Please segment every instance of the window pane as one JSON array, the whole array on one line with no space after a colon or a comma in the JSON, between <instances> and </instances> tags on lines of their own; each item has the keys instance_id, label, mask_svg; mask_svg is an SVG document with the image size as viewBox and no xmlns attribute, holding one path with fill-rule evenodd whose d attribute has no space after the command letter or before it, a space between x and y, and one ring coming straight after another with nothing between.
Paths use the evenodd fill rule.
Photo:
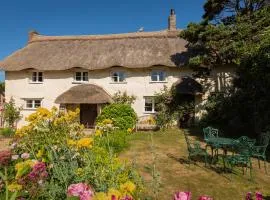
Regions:
<instances>
[{"instance_id":1,"label":"window pane","mask_svg":"<svg viewBox=\"0 0 270 200\"><path fill-rule=\"evenodd\" d=\"M124 73L123 72L119 72L119 82L123 82L125 79Z\"/></svg>"},{"instance_id":2,"label":"window pane","mask_svg":"<svg viewBox=\"0 0 270 200\"><path fill-rule=\"evenodd\" d=\"M33 72L32 75L32 82L37 82L37 72Z\"/></svg>"},{"instance_id":3,"label":"window pane","mask_svg":"<svg viewBox=\"0 0 270 200\"><path fill-rule=\"evenodd\" d=\"M26 103L26 108L33 108L33 101L31 100L27 100Z\"/></svg>"},{"instance_id":4,"label":"window pane","mask_svg":"<svg viewBox=\"0 0 270 200\"><path fill-rule=\"evenodd\" d=\"M43 74L44 73L40 72L38 74L38 82L43 82Z\"/></svg>"},{"instance_id":5,"label":"window pane","mask_svg":"<svg viewBox=\"0 0 270 200\"><path fill-rule=\"evenodd\" d=\"M151 81L158 81L158 76L157 72L152 72L151 75Z\"/></svg>"},{"instance_id":6,"label":"window pane","mask_svg":"<svg viewBox=\"0 0 270 200\"><path fill-rule=\"evenodd\" d=\"M159 81L165 81L165 73L162 71L160 71L159 74Z\"/></svg>"},{"instance_id":7,"label":"window pane","mask_svg":"<svg viewBox=\"0 0 270 200\"><path fill-rule=\"evenodd\" d=\"M116 72L115 71L112 75L112 81L114 82L118 82L119 74Z\"/></svg>"},{"instance_id":8,"label":"window pane","mask_svg":"<svg viewBox=\"0 0 270 200\"><path fill-rule=\"evenodd\" d=\"M41 100L34 100L35 105L33 106L36 108L37 108L41 106Z\"/></svg>"},{"instance_id":9,"label":"window pane","mask_svg":"<svg viewBox=\"0 0 270 200\"><path fill-rule=\"evenodd\" d=\"M145 98L145 111L148 112L152 112L154 110L153 105L154 107L153 102L154 102L153 98L149 97Z\"/></svg>"},{"instance_id":10,"label":"window pane","mask_svg":"<svg viewBox=\"0 0 270 200\"><path fill-rule=\"evenodd\" d=\"M88 72L83 72L83 81L88 81Z\"/></svg>"},{"instance_id":11,"label":"window pane","mask_svg":"<svg viewBox=\"0 0 270 200\"><path fill-rule=\"evenodd\" d=\"M81 72L76 72L75 79L77 81L81 81L82 79L82 78L81 74L82 76Z\"/></svg>"}]
</instances>

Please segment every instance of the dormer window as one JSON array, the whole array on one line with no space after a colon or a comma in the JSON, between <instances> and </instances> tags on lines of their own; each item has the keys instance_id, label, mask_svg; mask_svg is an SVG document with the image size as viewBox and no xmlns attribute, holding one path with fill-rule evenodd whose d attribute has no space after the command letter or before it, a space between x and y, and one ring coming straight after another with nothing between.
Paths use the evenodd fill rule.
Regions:
<instances>
[{"instance_id":1,"label":"dormer window","mask_svg":"<svg viewBox=\"0 0 270 200\"><path fill-rule=\"evenodd\" d=\"M39 72L35 71L36 72L32 72L31 83L43 83L43 72Z\"/></svg>"},{"instance_id":2,"label":"dormer window","mask_svg":"<svg viewBox=\"0 0 270 200\"><path fill-rule=\"evenodd\" d=\"M152 71L151 74L151 82L165 82L166 80L166 75L165 71L159 70L154 70L156 71Z\"/></svg>"},{"instance_id":3,"label":"dormer window","mask_svg":"<svg viewBox=\"0 0 270 200\"><path fill-rule=\"evenodd\" d=\"M111 75L112 82L115 83L124 83L125 81L125 73L123 72L113 72Z\"/></svg>"},{"instance_id":4,"label":"dormer window","mask_svg":"<svg viewBox=\"0 0 270 200\"><path fill-rule=\"evenodd\" d=\"M88 82L88 72L75 72L75 77L74 78L75 80L73 81L78 82Z\"/></svg>"}]
</instances>

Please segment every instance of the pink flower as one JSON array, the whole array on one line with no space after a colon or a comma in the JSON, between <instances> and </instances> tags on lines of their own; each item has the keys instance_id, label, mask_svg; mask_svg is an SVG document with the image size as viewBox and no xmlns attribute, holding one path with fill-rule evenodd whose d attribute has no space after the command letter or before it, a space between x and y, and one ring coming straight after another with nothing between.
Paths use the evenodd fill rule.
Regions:
<instances>
[{"instance_id":1,"label":"pink flower","mask_svg":"<svg viewBox=\"0 0 270 200\"><path fill-rule=\"evenodd\" d=\"M201 196L200 195L199 200L213 200L213 198L206 196Z\"/></svg>"},{"instance_id":2,"label":"pink flower","mask_svg":"<svg viewBox=\"0 0 270 200\"><path fill-rule=\"evenodd\" d=\"M24 159L28 159L30 156L30 154L28 153L23 153L22 155L21 153L21 158Z\"/></svg>"},{"instance_id":3,"label":"pink flower","mask_svg":"<svg viewBox=\"0 0 270 200\"><path fill-rule=\"evenodd\" d=\"M263 200L263 196L262 193L258 192L256 192L256 200Z\"/></svg>"},{"instance_id":4,"label":"pink flower","mask_svg":"<svg viewBox=\"0 0 270 200\"><path fill-rule=\"evenodd\" d=\"M11 159L12 157L12 160L17 160L19 157L19 155L12 155Z\"/></svg>"},{"instance_id":5,"label":"pink flower","mask_svg":"<svg viewBox=\"0 0 270 200\"><path fill-rule=\"evenodd\" d=\"M175 200L191 200L191 192L177 192L176 194L175 192L174 199Z\"/></svg>"},{"instance_id":6,"label":"pink flower","mask_svg":"<svg viewBox=\"0 0 270 200\"><path fill-rule=\"evenodd\" d=\"M70 196L80 197L80 200L92 200L93 195L93 191L91 189L87 184L82 183L78 183L76 184L71 184L68 188L67 195Z\"/></svg>"},{"instance_id":7,"label":"pink flower","mask_svg":"<svg viewBox=\"0 0 270 200\"><path fill-rule=\"evenodd\" d=\"M246 194L246 198L244 199L248 200L252 200L252 197L251 192L249 192Z\"/></svg>"}]
</instances>

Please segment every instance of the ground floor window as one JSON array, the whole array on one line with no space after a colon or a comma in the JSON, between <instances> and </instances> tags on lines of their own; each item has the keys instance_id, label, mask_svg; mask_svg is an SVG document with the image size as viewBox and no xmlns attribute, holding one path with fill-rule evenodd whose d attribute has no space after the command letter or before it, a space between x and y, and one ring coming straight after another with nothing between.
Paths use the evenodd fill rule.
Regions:
<instances>
[{"instance_id":1,"label":"ground floor window","mask_svg":"<svg viewBox=\"0 0 270 200\"><path fill-rule=\"evenodd\" d=\"M29 109L37 109L35 108L41 107L41 99L27 99L26 102L26 108Z\"/></svg>"},{"instance_id":2,"label":"ground floor window","mask_svg":"<svg viewBox=\"0 0 270 200\"><path fill-rule=\"evenodd\" d=\"M144 112L153 113L156 111L155 104L155 100L153 96L149 97L144 97L145 102L144 105Z\"/></svg>"}]
</instances>

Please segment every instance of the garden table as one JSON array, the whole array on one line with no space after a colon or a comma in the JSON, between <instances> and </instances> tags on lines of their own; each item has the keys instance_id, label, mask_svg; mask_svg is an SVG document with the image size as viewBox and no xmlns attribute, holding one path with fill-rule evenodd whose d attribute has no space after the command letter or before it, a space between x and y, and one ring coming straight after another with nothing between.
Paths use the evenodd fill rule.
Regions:
<instances>
[{"instance_id":1,"label":"garden table","mask_svg":"<svg viewBox=\"0 0 270 200\"><path fill-rule=\"evenodd\" d=\"M208 138L206 142L208 146L212 146L217 147L223 149L224 153L224 156L228 155L227 154L227 150L230 149L231 149L237 144L237 140L231 138L219 137L212 137ZM225 169L225 164L224 157L223 156L224 171Z\"/></svg>"}]
</instances>

